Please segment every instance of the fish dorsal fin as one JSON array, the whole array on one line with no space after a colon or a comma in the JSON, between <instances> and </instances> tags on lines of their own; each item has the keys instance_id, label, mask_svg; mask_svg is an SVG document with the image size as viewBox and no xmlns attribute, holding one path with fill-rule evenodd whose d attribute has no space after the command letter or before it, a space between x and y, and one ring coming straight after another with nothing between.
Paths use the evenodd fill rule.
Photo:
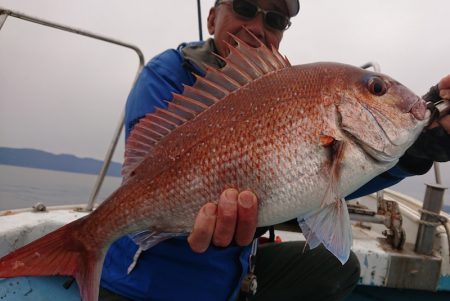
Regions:
<instances>
[{"instance_id":1,"label":"fish dorsal fin","mask_svg":"<svg viewBox=\"0 0 450 301\"><path fill-rule=\"evenodd\" d=\"M148 155L152 153L157 144L177 128L200 114L236 90L265 75L291 66L288 60L273 47L271 50L249 31L246 31L257 41L258 47L251 47L234 35L230 34L236 46L228 45L230 51L228 56L224 58L214 54L226 64L222 69L216 69L205 65L206 73L204 77L194 74L196 81L193 86L185 86L182 94L173 93L172 101L168 101L165 109L158 108L141 119L134 127L127 141L125 151L125 159L122 170L122 175L125 181L135 169Z\"/></svg>"}]
</instances>

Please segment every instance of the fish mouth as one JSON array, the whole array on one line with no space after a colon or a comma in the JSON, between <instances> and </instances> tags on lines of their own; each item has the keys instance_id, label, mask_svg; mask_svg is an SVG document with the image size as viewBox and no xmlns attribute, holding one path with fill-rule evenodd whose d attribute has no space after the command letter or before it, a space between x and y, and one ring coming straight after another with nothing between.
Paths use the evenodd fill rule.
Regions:
<instances>
[{"instance_id":1,"label":"fish mouth","mask_svg":"<svg viewBox=\"0 0 450 301\"><path fill-rule=\"evenodd\" d=\"M425 101L422 98L418 97L417 97L416 101L412 103L408 111L407 112L411 113L416 119L421 121L425 119L427 110L427 105Z\"/></svg>"},{"instance_id":2,"label":"fish mouth","mask_svg":"<svg viewBox=\"0 0 450 301\"><path fill-rule=\"evenodd\" d=\"M399 95L402 101L398 102L397 105L401 112L406 113L410 113L416 119L420 121L424 120L426 116L427 106L425 100L418 96L413 93L402 85L398 83L392 87L393 92Z\"/></svg>"}]
</instances>

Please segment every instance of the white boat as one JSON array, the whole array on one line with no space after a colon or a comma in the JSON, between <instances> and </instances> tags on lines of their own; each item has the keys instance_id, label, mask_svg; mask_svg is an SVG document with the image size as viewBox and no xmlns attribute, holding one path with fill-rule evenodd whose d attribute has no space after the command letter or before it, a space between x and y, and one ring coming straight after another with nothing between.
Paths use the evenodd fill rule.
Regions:
<instances>
[{"instance_id":1,"label":"white boat","mask_svg":"<svg viewBox=\"0 0 450 301\"><path fill-rule=\"evenodd\" d=\"M421 217L422 202L393 191L385 190L383 200L377 200L376 194L350 201L356 207L350 206L353 223L352 227L354 240L352 249L360 260L361 270L360 285L347 300L409 300L413 294L415 300L447 300L450 295L450 268L449 237L444 226L423 225ZM50 207L40 206L34 208L0 211L0 257L64 225L89 213L85 210L86 204L69 206L54 206ZM69 277L22 277L9 279L0 279L0 300L5 301L34 300L79 300L78 288ZM284 241L305 239L300 233L281 230L276 230L275 234L280 236ZM447 219L445 226L450 229L450 215L444 212L440 212L441 219ZM432 235L428 237L419 234L428 231ZM429 221L435 217L428 217ZM429 254L420 254L424 251ZM67 284L72 284L66 289ZM375 208L378 204L380 208Z\"/></svg>"},{"instance_id":2,"label":"white boat","mask_svg":"<svg viewBox=\"0 0 450 301\"><path fill-rule=\"evenodd\" d=\"M439 185L431 185L428 189L424 202L390 190L351 201L349 208L351 214L354 243L352 248L361 263L361 275L359 285L355 291L347 300L425 300L450 300L450 235L447 231L450 227L449 214L441 211L444 188ZM104 177L109 162L123 124L121 119L106 158L105 162L90 200L85 204L65 206L46 206L42 204L29 208L0 211L0 257L66 224L87 214L95 209L94 201ZM0 301L47 300L80 300L78 288L71 278L62 276L53 277L23 277L7 279L0 279ZM137 47L98 35L5 10L0 8L0 28L8 16L16 17L37 23L62 29L134 49L138 53L141 63L138 74L143 67L144 57ZM278 227L276 233L283 241L305 239L301 234Z\"/></svg>"}]
</instances>

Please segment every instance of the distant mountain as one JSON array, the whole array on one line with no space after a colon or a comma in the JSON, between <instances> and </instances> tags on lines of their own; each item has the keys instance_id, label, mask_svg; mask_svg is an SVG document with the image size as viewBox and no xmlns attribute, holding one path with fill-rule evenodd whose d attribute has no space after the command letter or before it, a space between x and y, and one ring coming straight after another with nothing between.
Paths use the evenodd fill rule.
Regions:
<instances>
[{"instance_id":1,"label":"distant mountain","mask_svg":"<svg viewBox=\"0 0 450 301\"><path fill-rule=\"evenodd\" d=\"M0 164L44 169L61 171L90 174L98 174L101 168L103 162L102 161L90 158L81 158L68 154L56 154L34 149L0 147ZM109 176L121 177L121 163L111 162L107 174Z\"/></svg>"}]
</instances>

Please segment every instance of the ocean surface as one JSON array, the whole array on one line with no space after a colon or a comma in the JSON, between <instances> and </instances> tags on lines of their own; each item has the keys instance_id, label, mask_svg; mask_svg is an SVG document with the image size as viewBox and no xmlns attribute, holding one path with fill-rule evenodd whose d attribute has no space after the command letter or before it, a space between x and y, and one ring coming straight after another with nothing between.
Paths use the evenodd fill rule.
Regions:
<instances>
[{"instance_id":1,"label":"ocean surface","mask_svg":"<svg viewBox=\"0 0 450 301\"><path fill-rule=\"evenodd\" d=\"M23 208L31 207L37 203L40 202L48 206L53 205L80 204L86 204L88 201L96 180L96 175L56 171L41 169L28 168L4 165L0 165L0 210ZM434 174L432 171L425 175L420 177L411 177L390 188L411 196L419 200L423 199L425 192L425 187L424 183L434 183ZM103 186L95 203L99 203L111 194L121 183L121 178L117 177L106 177ZM445 211L450 212L450 192L447 191L444 198ZM445 186L450 187L450 182L448 177L443 177Z\"/></svg>"},{"instance_id":2,"label":"ocean surface","mask_svg":"<svg viewBox=\"0 0 450 301\"><path fill-rule=\"evenodd\" d=\"M40 201L47 206L54 205L83 204L87 204L92 190L95 184L97 176L93 175L77 173L55 171L42 169L29 168L5 165L0 165L0 210L24 208L31 207ZM99 203L111 194L121 183L121 178L117 177L106 177L95 203Z\"/></svg>"}]
</instances>

